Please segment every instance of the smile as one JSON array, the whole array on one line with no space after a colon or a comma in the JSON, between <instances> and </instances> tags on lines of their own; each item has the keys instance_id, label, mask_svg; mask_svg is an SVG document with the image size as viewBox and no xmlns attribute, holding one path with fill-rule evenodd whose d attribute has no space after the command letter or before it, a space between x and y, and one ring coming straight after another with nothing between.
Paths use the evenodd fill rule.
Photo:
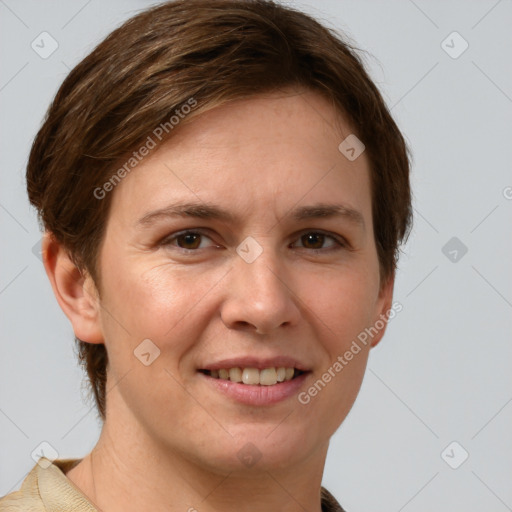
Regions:
<instances>
[{"instance_id":1,"label":"smile","mask_svg":"<svg viewBox=\"0 0 512 512\"><path fill-rule=\"evenodd\" d=\"M270 367L259 370L253 367L242 368L237 367L214 370L199 370L204 374L216 379L224 380L254 386L270 386L294 379L303 373L302 371L292 367Z\"/></svg>"}]
</instances>

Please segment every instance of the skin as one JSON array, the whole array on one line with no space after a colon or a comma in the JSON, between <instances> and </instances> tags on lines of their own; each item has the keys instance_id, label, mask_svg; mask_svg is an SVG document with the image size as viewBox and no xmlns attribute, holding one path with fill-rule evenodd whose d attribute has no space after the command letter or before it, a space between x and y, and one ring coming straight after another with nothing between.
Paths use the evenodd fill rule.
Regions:
<instances>
[{"instance_id":1,"label":"skin","mask_svg":"<svg viewBox=\"0 0 512 512\"><path fill-rule=\"evenodd\" d=\"M114 189L105 238L100 251L101 290L75 268L64 249L48 235L45 240L45 266L59 304L72 323L76 337L91 343L105 343L109 354L107 415L97 447L66 475L99 508L108 512L150 510L320 511L320 487L329 439L346 417L358 393L366 367L370 343L305 406L294 396L271 406L240 405L217 391L196 371L207 364L228 357L248 355L267 357L283 354L305 362L311 371L300 391L306 390L345 352L360 332L374 324L392 306L393 278L382 284L373 232L368 161L364 153L352 163L339 152L338 145L353 130L322 97L311 91L288 90L285 94L262 95L216 108L183 125L168 142L149 155ZM143 226L137 223L145 214L183 200L214 203L230 211L237 221L173 217ZM297 221L289 213L295 208L318 203L341 203L361 213L365 226L338 216ZM148 337L160 348L160 356L147 367L132 353ZM248 235L254 238L264 251L249 265L235 250ZM245 466L236 455L250 441L262 456L254 466ZM169 237L185 229L200 230L203 236L191 242ZM370 342L375 347L384 333L385 327ZM304 234L320 232L327 236L309 238ZM330 234L345 240L345 246L338 245Z\"/></svg>"}]
</instances>

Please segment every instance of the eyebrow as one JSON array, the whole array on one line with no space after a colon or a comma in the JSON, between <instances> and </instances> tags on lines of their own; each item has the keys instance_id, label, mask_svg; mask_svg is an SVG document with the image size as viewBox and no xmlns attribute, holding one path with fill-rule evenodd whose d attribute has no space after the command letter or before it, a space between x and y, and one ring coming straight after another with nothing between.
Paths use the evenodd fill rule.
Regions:
<instances>
[{"instance_id":1,"label":"eyebrow","mask_svg":"<svg viewBox=\"0 0 512 512\"><path fill-rule=\"evenodd\" d=\"M205 219L212 220L218 220L235 224L238 220L234 214L217 205L195 202L187 202L174 204L148 213L139 219L137 224L147 227L159 219L176 217ZM300 207L294 209L286 214L283 218L289 215L296 221L323 218L342 218L354 224L358 225L364 229L365 227L364 217L358 210L343 204L318 203L313 205Z\"/></svg>"}]
</instances>

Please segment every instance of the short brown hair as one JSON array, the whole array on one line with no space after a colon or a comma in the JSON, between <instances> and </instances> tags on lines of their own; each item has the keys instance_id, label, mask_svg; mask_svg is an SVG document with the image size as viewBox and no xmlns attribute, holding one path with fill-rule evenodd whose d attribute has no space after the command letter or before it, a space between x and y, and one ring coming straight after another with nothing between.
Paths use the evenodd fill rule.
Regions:
<instances>
[{"instance_id":1,"label":"short brown hair","mask_svg":"<svg viewBox=\"0 0 512 512\"><path fill-rule=\"evenodd\" d=\"M66 249L80 270L90 273L99 290L101 280L97 259L109 212L110 194L100 200L94 192L105 185L127 154L141 146L155 127L167 122L174 112L193 98L198 106L181 121L180 126L202 113L232 100L248 98L260 93L277 91L286 86L295 86L320 93L346 118L365 145L371 168L372 212L382 283L391 277L396 267L400 242L407 238L412 220L408 149L403 137L391 116L378 90L368 75L355 49L336 32L303 13L268 0L179 0L163 4L138 14L116 29L70 72L60 88L33 143L27 167L27 188L30 201L37 209L41 223ZM105 420L106 371L108 362L105 346L87 343L76 338L81 363L85 364L99 413Z\"/></svg>"}]
</instances>

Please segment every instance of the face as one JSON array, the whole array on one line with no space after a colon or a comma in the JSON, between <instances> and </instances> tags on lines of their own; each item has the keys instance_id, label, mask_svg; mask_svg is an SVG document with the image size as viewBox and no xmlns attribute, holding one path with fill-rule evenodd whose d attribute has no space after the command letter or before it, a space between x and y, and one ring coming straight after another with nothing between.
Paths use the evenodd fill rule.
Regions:
<instances>
[{"instance_id":1,"label":"face","mask_svg":"<svg viewBox=\"0 0 512 512\"><path fill-rule=\"evenodd\" d=\"M362 331L374 324L390 305L392 286L380 287L379 267L373 232L368 161L364 153L351 162L337 148L352 131L347 123L338 120L330 104L313 92L290 92L286 95L266 95L232 103L203 114L176 132L175 137L145 159L115 188L104 241L100 251L101 299L98 321L109 356L107 422L116 423L145 446L154 446L216 470L243 470L244 455L260 457L260 468L290 467L324 453L329 439L347 415L360 388L370 347L360 343L360 350L348 361L344 356Z\"/></svg>"}]
</instances>

